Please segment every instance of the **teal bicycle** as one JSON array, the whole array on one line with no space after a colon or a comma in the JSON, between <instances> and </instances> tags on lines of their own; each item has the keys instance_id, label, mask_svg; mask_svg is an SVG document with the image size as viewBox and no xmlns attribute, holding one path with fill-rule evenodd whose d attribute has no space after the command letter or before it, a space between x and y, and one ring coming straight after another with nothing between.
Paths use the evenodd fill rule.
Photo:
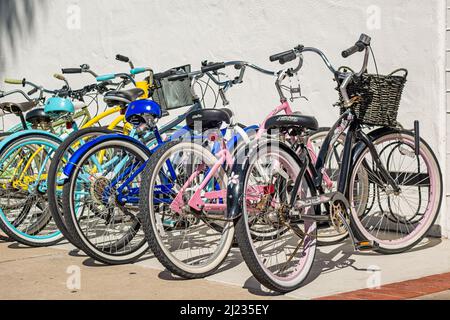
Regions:
<instances>
[{"instance_id":1,"label":"teal bicycle","mask_svg":"<svg viewBox=\"0 0 450 320\"><path fill-rule=\"evenodd\" d=\"M33 101L33 107L43 103L45 108L35 108L29 111L22 120L24 130L11 134L0 143L0 178L2 191L0 201L0 228L12 239L26 245L35 246L45 246L54 244L61 240L62 236L51 218L48 206L47 185L48 169L55 151L63 140L71 132L77 130L80 124L88 123L91 118L86 116L75 119L77 108L71 100L81 100L85 96L94 91L104 92L109 90L108 83L104 83L87 86L79 90L71 90L63 76L55 74L55 77L65 82L65 86L58 90L48 90L31 82L25 80L8 80L8 83L19 84L33 88L29 93L39 92L39 97L33 100L27 96L28 101ZM43 94L51 94L50 98L45 98ZM22 112L25 111L22 104ZM80 120L77 124L76 120Z\"/></svg>"}]
</instances>

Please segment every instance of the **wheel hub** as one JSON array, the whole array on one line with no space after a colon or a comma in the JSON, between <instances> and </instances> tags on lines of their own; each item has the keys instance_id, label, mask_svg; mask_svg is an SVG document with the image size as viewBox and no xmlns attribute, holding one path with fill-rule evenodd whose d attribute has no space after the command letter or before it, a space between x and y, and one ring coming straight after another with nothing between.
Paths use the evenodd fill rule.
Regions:
<instances>
[{"instance_id":1,"label":"wheel hub","mask_svg":"<svg viewBox=\"0 0 450 320\"><path fill-rule=\"evenodd\" d=\"M347 211L344 205L339 201L337 201L332 203L330 209L331 212L330 217L332 226L334 227L337 232L342 233L346 231L344 222L342 220L340 216L340 214L345 217L347 218Z\"/></svg>"},{"instance_id":2,"label":"wheel hub","mask_svg":"<svg viewBox=\"0 0 450 320\"><path fill-rule=\"evenodd\" d=\"M105 204L105 198L109 198L111 192L109 189L107 196L109 197L105 197L105 192L107 188L110 184L110 180L104 177L98 177L92 182L91 187L91 195L94 200L97 204Z\"/></svg>"}]
</instances>

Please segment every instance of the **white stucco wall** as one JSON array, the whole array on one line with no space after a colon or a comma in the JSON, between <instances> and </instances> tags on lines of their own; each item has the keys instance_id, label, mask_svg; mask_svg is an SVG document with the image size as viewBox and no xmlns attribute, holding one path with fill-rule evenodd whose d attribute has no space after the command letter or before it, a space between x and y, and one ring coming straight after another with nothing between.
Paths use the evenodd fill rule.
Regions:
<instances>
[{"instance_id":1,"label":"white stucco wall","mask_svg":"<svg viewBox=\"0 0 450 320\"><path fill-rule=\"evenodd\" d=\"M0 31L0 77L26 77L50 87L60 84L50 76L61 68L87 63L100 73L105 73L126 70L125 65L114 61L115 53L131 56L137 65L150 66L158 71L177 65L190 63L197 68L201 60L221 60L244 59L269 68L279 68L267 60L270 54L289 49L298 44L321 47L336 65L344 64L358 68L361 63L361 54L345 61L340 55L341 50L353 44L362 32L371 34L380 72L387 73L399 67L405 67L410 71L399 118L406 127L412 127L413 120L420 119L422 127L421 134L428 140L443 164L446 162L445 62L445 0L359 0L305 0L299 1L267 0L136 0L132 1L112 0L71 0L31 0L34 4L34 20L22 21L22 28L14 28L15 45L13 50L4 25ZM309 98L309 102L301 100L294 103L296 109L316 116L322 125L330 125L339 111L331 106L337 97L331 75L317 57L305 54L305 65L301 75L303 94ZM278 101L272 78L249 72L243 86L235 89L228 96L240 121L247 123L258 123ZM80 28L73 28L78 10L80 14ZM442 215L441 224L449 226L450 222ZM72 76L73 83L83 83L78 76ZM1 16L5 18L9 14L2 11ZM14 1L18 7L22 0ZM18 18L23 17L19 10Z\"/></svg>"}]
</instances>

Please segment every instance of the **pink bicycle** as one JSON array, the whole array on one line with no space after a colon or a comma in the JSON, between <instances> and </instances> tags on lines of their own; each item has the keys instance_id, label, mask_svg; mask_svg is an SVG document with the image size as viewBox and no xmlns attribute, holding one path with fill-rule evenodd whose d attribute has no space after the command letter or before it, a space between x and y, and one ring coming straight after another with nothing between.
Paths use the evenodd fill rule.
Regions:
<instances>
[{"instance_id":1,"label":"pink bicycle","mask_svg":"<svg viewBox=\"0 0 450 320\"><path fill-rule=\"evenodd\" d=\"M228 89L242 82L246 67L276 77L275 85L280 96L281 104L270 112L260 126L244 127L234 122L232 110L226 109L203 109L191 112L186 118L187 126L197 137L167 143L156 151L149 160L142 179L140 197L140 213L143 227L151 249L160 262L173 273L184 278L196 278L208 276L219 268L226 257L233 243L234 233L233 221L226 218L226 191L230 170L239 157L239 151L253 139L262 139L274 133L264 130L267 120L275 116L288 118L294 114L284 93L286 88L292 95L299 94L298 88L288 88L282 85L283 81L297 73L303 64L300 58L298 66L275 72L269 71L248 63L240 61L210 64L203 67L201 71L173 76L172 80L191 78L194 83L204 76L209 77L219 88L219 94L224 105L228 104L225 94ZM316 159L316 145L326 136L328 129L319 129L315 117L308 117L312 134L306 143L312 159ZM260 223L255 217L253 233L255 237L273 238L286 231L282 228L272 228L266 223ZM238 76L232 80L221 81L219 70L231 65L240 72ZM277 170L277 163L261 166L258 174L253 177L255 181L264 181L265 176ZM255 183L252 187L259 197L273 193L270 186ZM324 172L324 189L333 190L333 177ZM333 240L346 238L346 233L333 235ZM298 147L300 142L291 140L291 145L294 149ZM226 129L219 130L225 123ZM198 134L205 138L198 140ZM332 238L324 237L325 242Z\"/></svg>"}]
</instances>

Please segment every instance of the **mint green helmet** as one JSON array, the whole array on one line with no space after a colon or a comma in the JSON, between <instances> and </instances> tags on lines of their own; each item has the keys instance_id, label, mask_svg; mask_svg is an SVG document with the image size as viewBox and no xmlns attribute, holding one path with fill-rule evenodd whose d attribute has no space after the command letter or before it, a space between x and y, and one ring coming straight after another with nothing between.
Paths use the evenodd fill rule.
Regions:
<instances>
[{"instance_id":1,"label":"mint green helmet","mask_svg":"<svg viewBox=\"0 0 450 320\"><path fill-rule=\"evenodd\" d=\"M63 115L69 114L73 114L75 112L75 108L74 105L70 99L58 97L52 97L46 100L44 109L45 113L52 117L59 117Z\"/></svg>"}]
</instances>

